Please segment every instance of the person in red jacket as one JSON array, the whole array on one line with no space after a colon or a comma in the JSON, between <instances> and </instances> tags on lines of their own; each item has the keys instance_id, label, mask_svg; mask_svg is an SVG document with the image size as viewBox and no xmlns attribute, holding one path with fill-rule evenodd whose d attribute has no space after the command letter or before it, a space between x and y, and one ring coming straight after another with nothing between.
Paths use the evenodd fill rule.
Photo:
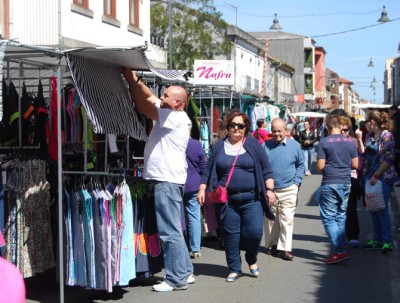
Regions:
<instances>
[{"instance_id":1,"label":"person in red jacket","mask_svg":"<svg viewBox=\"0 0 400 303\"><path fill-rule=\"evenodd\" d=\"M256 123L257 125L257 129L251 134L260 142L258 143L262 144L266 141L272 139L272 133L266 130L266 123L265 119L258 119Z\"/></svg>"}]
</instances>

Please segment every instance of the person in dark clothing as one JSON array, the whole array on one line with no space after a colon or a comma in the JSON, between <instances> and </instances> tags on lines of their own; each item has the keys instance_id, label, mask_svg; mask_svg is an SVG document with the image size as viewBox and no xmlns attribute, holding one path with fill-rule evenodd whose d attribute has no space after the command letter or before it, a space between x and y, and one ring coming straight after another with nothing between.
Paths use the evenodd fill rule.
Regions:
<instances>
[{"instance_id":1,"label":"person in dark clothing","mask_svg":"<svg viewBox=\"0 0 400 303\"><path fill-rule=\"evenodd\" d=\"M314 144L317 140L317 135L316 137L315 132L310 129L310 125L308 121L304 121L304 130L299 133L299 136L298 141L301 145L301 148L303 152L305 168L305 175L307 176L311 175L310 168L311 170L312 161L312 157L314 148Z\"/></svg>"},{"instance_id":2,"label":"person in dark clothing","mask_svg":"<svg viewBox=\"0 0 400 303\"><path fill-rule=\"evenodd\" d=\"M395 105L394 105L389 108L389 115L391 120L392 126L392 133L394 137L395 141L394 156L394 165L397 173L400 177L400 112L399 108Z\"/></svg>"},{"instance_id":3,"label":"person in dark clothing","mask_svg":"<svg viewBox=\"0 0 400 303\"><path fill-rule=\"evenodd\" d=\"M197 201L197 192L199 185L201 175L206 165L206 157L203 149L199 141L190 137L189 140L186 151L186 159L188 164L186 184L185 182L183 201L187 220L187 225L190 251L191 253L191 257L195 259L201 257L200 249L201 243L201 209L199 204Z\"/></svg>"},{"instance_id":4,"label":"person in dark clothing","mask_svg":"<svg viewBox=\"0 0 400 303\"><path fill-rule=\"evenodd\" d=\"M214 204L218 213L220 226L223 236L225 252L229 273L226 279L227 282L235 282L242 273L242 264L240 254L241 249L246 250L245 257L251 275L257 278L260 274L260 270L257 264L257 258L263 234L263 212L270 220L275 218L270 207L275 201L273 173L269 163L268 158L261 145L253 136L249 135L250 125L250 118L242 112L236 110L231 113L227 120L228 135L224 138L219 140L212 145L205 172L202 176L197 197L198 202L202 205L206 202L206 188L212 192L217 186L226 186L227 180L231 179L227 186L229 199L227 203ZM233 173L229 172L233 166Z\"/></svg>"}]
</instances>

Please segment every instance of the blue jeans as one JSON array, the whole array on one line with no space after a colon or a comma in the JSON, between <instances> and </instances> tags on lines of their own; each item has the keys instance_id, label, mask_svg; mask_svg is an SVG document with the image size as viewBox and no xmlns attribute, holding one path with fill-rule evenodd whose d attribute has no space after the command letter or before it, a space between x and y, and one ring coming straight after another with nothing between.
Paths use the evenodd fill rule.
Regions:
<instances>
[{"instance_id":1,"label":"blue jeans","mask_svg":"<svg viewBox=\"0 0 400 303\"><path fill-rule=\"evenodd\" d=\"M319 199L320 214L325 230L332 245L332 253L341 253L347 251L346 246L346 238L345 229L347 205L350 192L351 184L326 184L320 186L320 201Z\"/></svg>"},{"instance_id":2,"label":"blue jeans","mask_svg":"<svg viewBox=\"0 0 400 303\"><path fill-rule=\"evenodd\" d=\"M156 182L154 191L156 215L158 232L162 243L164 262L164 267L166 275L165 279L168 284L174 287L179 287L187 285L187 277L193 273L193 268L182 230L181 216L183 191L183 185L160 181Z\"/></svg>"},{"instance_id":3,"label":"blue jeans","mask_svg":"<svg viewBox=\"0 0 400 303\"><path fill-rule=\"evenodd\" d=\"M304 161L305 171L309 171L311 168L312 162L313 148L308 150L306 149L302 149L303 154L304 158Z\"/></svg>"},{"instance_id":4,"label":"blue jeans","mask_svg":"<svg viewBox=\"0 0 400 303\"><path fill-rule=\"evenodd\" d=\"M374 240L380 242L393 243L392 234L391 218L389 212L388 208L388 204L390 199L390 193L392 189L392 186L388 184L381 179L380 179L382 183L385 206L387 206L383 209L375 212L370 212L372 220L373 226Z\"/></svg>"},{"instance_id":5,"label":"blue jeans","mask_svg":"<svg viewBox=\"0 0 400 303\"><path fill-rule=\"evenodd\" d=\"M231 195L227 204L220 206L220 219L224 242L227 263L230 273L242 273L241 264L240 249L245 250L245 259L249 266L256 263L260 245L263 234L263 209L259 199L255 200L254 193L242 194Z\"/></svg>"},{"instance_id":6,"label":"blue jeans","mask_svg":"<svg viewBox=\"0 0 400 303\"><path fill-rule=\"evenodd\" d=\"M190 250L193 252L199 252L201 243L201 209L199 204L197 200L197 192L190 192L184 194L183 199L187 216L188 233Z\"/></svg>"}]
</instances>

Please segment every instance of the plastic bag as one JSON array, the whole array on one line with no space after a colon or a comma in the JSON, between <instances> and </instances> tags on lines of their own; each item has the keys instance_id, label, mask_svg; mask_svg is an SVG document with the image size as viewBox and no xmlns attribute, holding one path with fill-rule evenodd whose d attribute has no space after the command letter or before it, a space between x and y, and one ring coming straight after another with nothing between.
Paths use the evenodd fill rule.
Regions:
<instances>
[{"instance_id":1,"label":"plastic bag","mask_svg":"<svg viewBox=\"0 0 400 303\"><path fill-rule=\"evenodd\" d=\"M369 181L366 182L365 191L365 197L366 207L368 211L373 212L381 210L385 208L385 204L384 199L382 182L379 180L374 184L376 185L372 185Z\"/></svg>"}]
</instances>

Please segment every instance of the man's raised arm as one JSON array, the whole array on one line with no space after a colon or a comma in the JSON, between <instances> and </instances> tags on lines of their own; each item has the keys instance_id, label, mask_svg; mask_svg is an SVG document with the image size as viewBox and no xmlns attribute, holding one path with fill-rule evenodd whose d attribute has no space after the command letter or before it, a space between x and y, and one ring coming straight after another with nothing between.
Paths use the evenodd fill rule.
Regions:
<instances>
[{"instance_id":1,"label":"man's raised arm","mask_svg":"<svg viewBox=\"0 0 400 303\"><path fill-rule=\"evenodd\" d=\"M153 120L158 121L159 119L156 104L161 101L153 93L143 82L139 81L140 80L133 71L127 68L123 68L122 73L125 79L128 83L132 101L133 101L138 111L143 114L147 117Z\"/></svg>"}]
</instances>

